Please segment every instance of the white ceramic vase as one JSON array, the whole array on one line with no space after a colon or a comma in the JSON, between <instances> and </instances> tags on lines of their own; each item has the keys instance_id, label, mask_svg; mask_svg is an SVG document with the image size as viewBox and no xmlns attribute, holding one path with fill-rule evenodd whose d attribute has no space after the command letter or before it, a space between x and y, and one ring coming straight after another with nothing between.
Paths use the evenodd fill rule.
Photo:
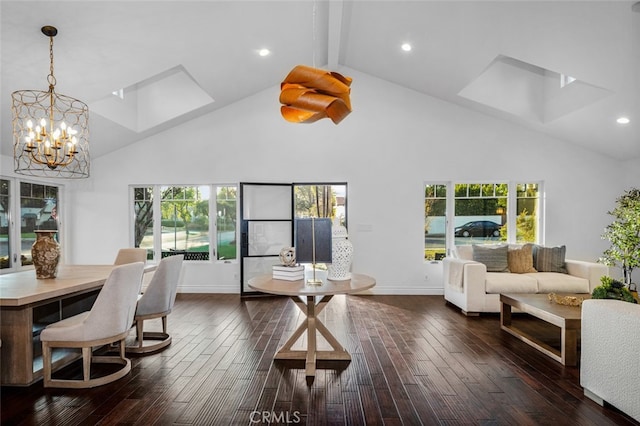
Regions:
<instances>
[{"instance_id":1,"label":"white ceramic vase","mask_svg":"<svg viewBox=\"0 0 640 426\"><path fill-rule=\"evenodd\" d=\"M353 258L353 244L347 239L348 235L345 226L333 224L332 229L332 262L328 269L327 279L335 281L349 280L352 276L350 271Z\"/></svg>"}]
</instances>

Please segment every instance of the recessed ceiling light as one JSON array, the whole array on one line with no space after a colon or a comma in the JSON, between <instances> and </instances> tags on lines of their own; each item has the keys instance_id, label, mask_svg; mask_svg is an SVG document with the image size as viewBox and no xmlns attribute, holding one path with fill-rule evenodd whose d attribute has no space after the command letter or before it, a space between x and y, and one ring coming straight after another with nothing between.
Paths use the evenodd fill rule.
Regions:
<instances>
[{"instance_id":1,"label":"recessed ceiling light","mask_svg":"<svg viewBox=\"0 0 640 426\"><path fill-rule=\"evenodd\" d=\"M270 50L265 48L258 50L258 54L262 57L268 56L270 54Z\"/></svg>"},{"instance_id":2,"label":"recessed ceiling light","mask_svg":"<svg viewBox=\"0 0 640 426\"><path fill-rule=\"evenodd\" d=\"M412 46L408 43L405 43L401 45L402 50L407 52L412 50Z\"/></svg>"},{"instance_id":3,"label":"recessed ceiling light","mask_svg":"<svg viewBox=\"0 0 640 426\"><path fill-rule=\"evenodd\" d=\"M620 117L615 121L619 124L626 124L630 123L630 119L627 117Z\"/></svg>"}]
</instances>

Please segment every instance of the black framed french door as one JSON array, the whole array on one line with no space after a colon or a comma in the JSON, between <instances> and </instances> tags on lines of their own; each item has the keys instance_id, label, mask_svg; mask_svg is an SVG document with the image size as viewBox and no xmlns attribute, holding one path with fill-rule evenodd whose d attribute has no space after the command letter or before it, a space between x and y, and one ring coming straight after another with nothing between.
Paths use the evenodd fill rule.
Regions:
<instances>
[{"instance_id":1,"label":"black framed french door","mask_svg":"<svg viewBox=\"0 0 640 426\"><path fill-rule=\"evenodd\" d=\"M256 276L272 272L272 266L278 263L280 251L284 248L293 246L293 198L293 183L246 183L240 182L240 223L241 229L240 260L241 296L247 296L261 294L248 287L248 280Z\"/></svg>"}]
</instances>

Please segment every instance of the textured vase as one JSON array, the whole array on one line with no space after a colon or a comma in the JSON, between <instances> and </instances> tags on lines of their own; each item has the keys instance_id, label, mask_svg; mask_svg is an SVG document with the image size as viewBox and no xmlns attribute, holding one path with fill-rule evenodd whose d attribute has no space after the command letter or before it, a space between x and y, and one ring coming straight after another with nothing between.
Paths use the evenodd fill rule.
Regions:
<instances>
[{"instance_id":1,"label":"textured vase","mask_svg":"<svg viewBox=\"0 0 640 426\"><path fill-rule=\"evenodd\" d=\"M336 281L347 280L351 278L351 274L350 271L353 258L353 244L347 239L348 235L345 227L341 225L336 225L334 224L332 228L332 262L328 269L327 279Z\"/></svg>"},{"instance_id":2,"label":"textured vase","mask_svg":"<svg viewBox=\"0 0 640 426\"><path fill-rule=\"evenodd\" d=\"M46 279L55 278L56 276L60 255L60 248L58 243L53 238L57 231L55 230L37 230L35 231L37 238L32 247L31 252L37 279Z\"/></svg>"}]
</instances>

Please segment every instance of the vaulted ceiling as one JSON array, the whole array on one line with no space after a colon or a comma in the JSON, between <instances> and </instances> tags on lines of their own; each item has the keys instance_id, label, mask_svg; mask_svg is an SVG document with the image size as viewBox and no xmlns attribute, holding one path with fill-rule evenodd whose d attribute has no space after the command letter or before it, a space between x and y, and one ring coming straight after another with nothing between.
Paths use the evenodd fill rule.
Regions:
<instances>
[{"instance_id":1,"label":"vaulted ceiling","mask_svg":"<svg viewBox=\"0 0 640 426\"><path fill-rule=\"evenodd\" d=\"M56 91L88 102L91 111L90 138L92 156L99 156L279 84L294 65L301 64L338 71L345 67L551 135L559 139L619 159L640 158L640 5L630 1L401 1L145 1L4 1L0 2L1 108L1 147L3 155L12 155L11 92L24 89L46 90L49 67L48 41L39 28L53 24L59 31L54 40ZM631 122L620 125L615 119L626 116ZM411 51L401 50L402 43L411 43ZM271 52L264 57L257 53L264 47Z\"/></svg>"}]
</instances>

